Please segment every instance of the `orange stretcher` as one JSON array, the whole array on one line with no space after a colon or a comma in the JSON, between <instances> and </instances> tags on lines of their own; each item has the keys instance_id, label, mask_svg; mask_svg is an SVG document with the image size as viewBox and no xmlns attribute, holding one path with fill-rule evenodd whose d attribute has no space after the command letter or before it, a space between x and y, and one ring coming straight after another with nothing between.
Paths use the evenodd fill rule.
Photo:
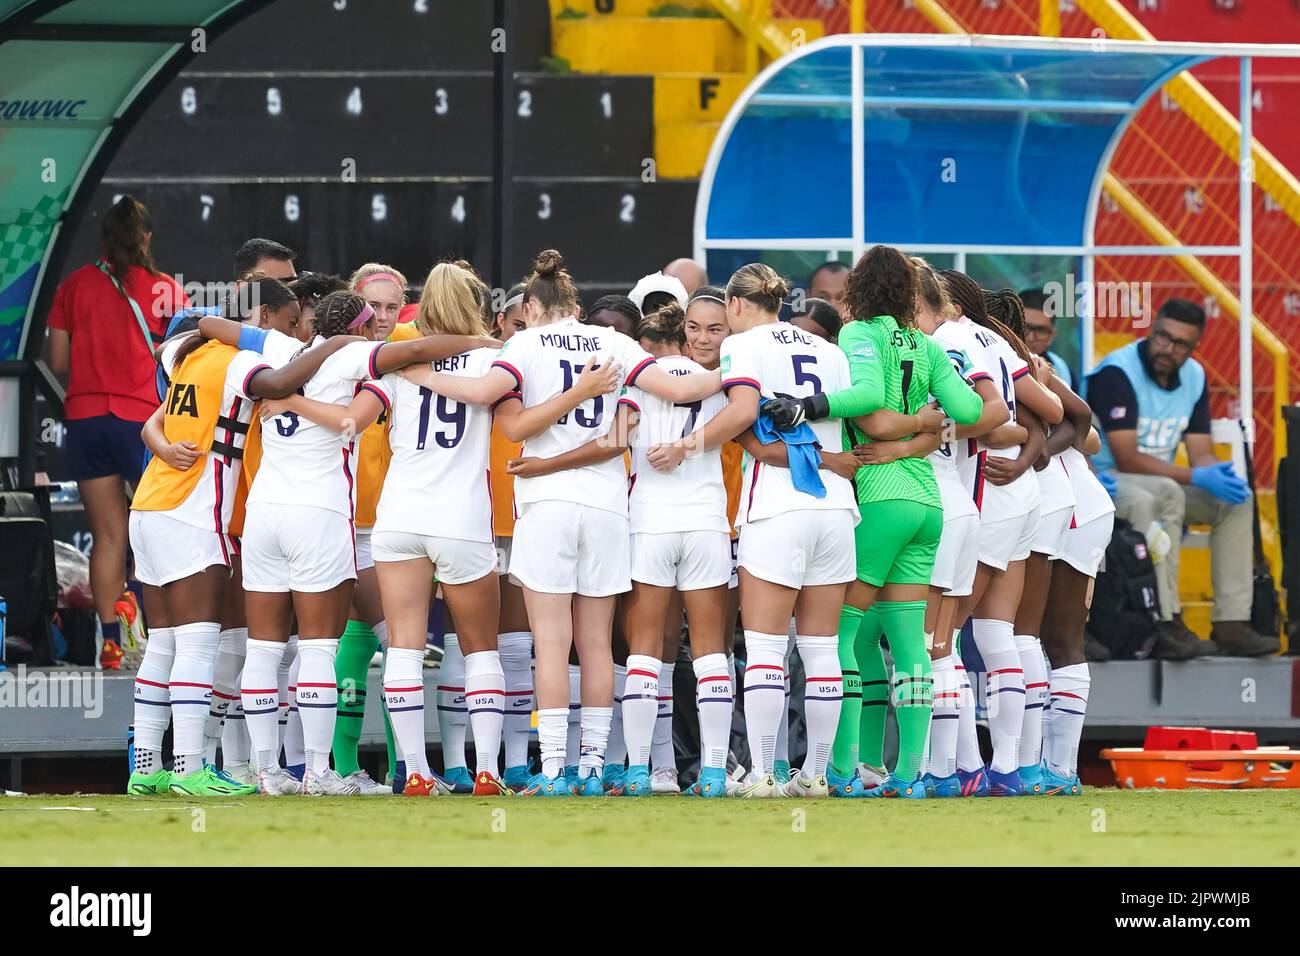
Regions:
<instances>
[{"instance_id":1,"label":"orange stretcher","mask_svg":"<svg viewBox=\"0 0 1300 956\"><path fill-rule=\"evenodd\" d=\"M1205 728L1153 727L1148 729L1144 748L1110 748L1102 750L1101 757L1110 761L1119 786L1124 788L1203 789L1300 788L1300 751L1283 747L1258 747L1255 733L1213 730Z\"/></svg>"}]
</instances>

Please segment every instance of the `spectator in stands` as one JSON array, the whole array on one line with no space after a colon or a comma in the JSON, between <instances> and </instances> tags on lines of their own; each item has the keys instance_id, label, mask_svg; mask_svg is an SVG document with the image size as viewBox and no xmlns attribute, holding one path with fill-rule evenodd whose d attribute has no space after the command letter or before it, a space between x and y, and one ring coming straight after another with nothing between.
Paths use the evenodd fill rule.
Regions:
<instances>
[{"instance_id":1,"label":"spectator in stands","mask_svg":"<svg viewBox=\"0 0 1300 956\"><path fill-rule=\"evenodd\" d=\"M641 311L629 297L612 294L601 297L595 302L583 320L585 324L604 326L632 337L642 317Z\"/></svg>"},{"instance_id":2,"label":"spectator in stands","mask_svg":"<svg viewBox=\"0 0 1300 956\"><path fill-rule=\"evenodd\" d=\"M1218 651L1229 655L1258 656L1278 652L1279 638L1258 634L1249 625L1252 607L1252 502L1248 485L1214 454L1211 442L1208 391L1204 369L1192 356L1202 336L1206 319L1203 308L1188 300L1170 299L1158 310L1149 336L1109 354L1085 380L1086 397L1103 431L1102 449L1093 459L1097 471L1117 470L1116 513L1145 535L1155 561L1162 620L1157 631L1156 654L1171 659ZM1213 627L1209 649L1181 622L1178 569L1184 522L1212 525L1210 540L1214 594ZM1173 463L1179 443L1185 443L1190 468Z\"/></svg>"},{"instance_id":3,"label":"spectator in stands","mask_svg":"<svg viewBox=\"0 0 1300 956\"><path fill-rule=\"evenodd\" d=\"M1055 316L1047 307L1048 297L1039 289L1026 289L1019 293L1024 309L1026 324L1026 344L1032 352L1045 358L1051 363L1057 375L1073 389L1074 385L1073 374L1062 356L1050 350L1056 336Z\"/></svg>"},{"instance_id":4,"label":"spectator in stands","mask_svg":"<svg viewBox=\"0 0 1300 956\"><path fill-rule=\"evenodd\" d=\"M297 275L294 263L297 254L291 249L273 240L262 238L251 238L243 243L237 251L234 258L234 279L239 280L251 272L258 271L269 277L286 281L291 280Z\"/></svg>"},{"instance_id":5,"label":"spectator in stands","mask_svg":"<svg viewBox=\"0 0 1300 956\"><path fill-rule=\"evenodd\" d=\"M48 362L55 374L68 374L65 410L68 478L76 481L92 537L90 556L90 582L105 641L102 661L107 668L120 668L122 654L118 620L114 606L124 594L128 540L128 503L126 489L140 479L145 456L141 427L158 407L154 354L174 310L190 304L177 281L157 270L151 254L152 223L145 205L126 195L104 215L102 227L102 258L69 274L57 288L48 322Z\"/></svg>"},{"instance_id":6,"label":"spectator in stands","mask_svg":"<svg viewBox=\"0 0 1300 956\"><path fill-rule=\"evenodd\" d=\"M808 297L820 299L830 302L841 314L842 319L849 320L843 294L849 271L849 267L844 263L834 260L830 260L817 267L810 276L808 283Z\"/></svg>"},{"instance_id":7,"label":"spectator in stands","mask_svg":"<svg viewBox=\"0 0 1300 956\"><path fill-rule=\"evenodd\" d=\"M836 344L843 323L840 312L828 300L817 298L805 299L803 311L795 313L790 322L802 330Z\"/></svg>"},{"instance_id":8,"label":"spectator in stands","mask_svg":"<svg viewBox=\"0 0 1300 956\"><path fill-rule=\"evenodd\" d=\"M643 316L648 316L656 312L665 305L674 300L685 310L688 300L688 295L685 287L679 279L661 272L655 272L641 278L627 296L640 311Z\"/></svg>"},{"instance_id":9,"label":"spectator in stands","mask_svg":"<svg viewBox=\"0 0 1300 956\"><path fill-rule=\"evenodd\" d=\"M700 287L708 285L708 276L704 267L692 259L686 258L677 258L662 269L664 275L676 278L682 283L688 298Z\"/></svg>"}]
</instances>

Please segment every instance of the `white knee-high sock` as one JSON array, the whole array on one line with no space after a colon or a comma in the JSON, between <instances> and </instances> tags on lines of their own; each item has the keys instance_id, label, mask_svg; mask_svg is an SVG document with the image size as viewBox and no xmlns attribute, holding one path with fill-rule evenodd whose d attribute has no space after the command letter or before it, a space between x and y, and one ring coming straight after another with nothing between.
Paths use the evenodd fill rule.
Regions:
<instances>
[{"instance_id":1,"label":"white knee-high sock","mask_svg":"<svg viewBox=\"0 0 1300 956\"><path fill-rule=\"evenodd\" d=\"M498 636L498 645L505 684L504 755L506 768L526 766L528 761L528 747L531 734L531 716L534 705L533 682L531 663L532 636L530 632L508 632Z\"/></svg>"},{"instance_id":2,"label":"white knee-high sock","mask_svg":"<svg viewBox=\"0 0 1300 956\"><path fill-rule=\"evenodd\" d=\"M651 743L654 738L658 720L660 689L659 676L664 663L648 655L629 655L622 698L622 725L629 766L649 766L651 757Z\"/></svg>"},{"instance_id":3,"label":"white knee-high sock","mask_svg":"<svg viewBox=\"0 0 1300 956\"><path fill-rule=\"evenodd\" d=\"M279 767L280 742L278 725L280 712L277 679L282 659L286 652L286 643L250 639L246 642L246 658L241 680L241 698L252 754L259 772L270 771Z\"/></svg>"},{"instance_id":4,"label":"white knee-high sock","mask_svg":"<svg viewBox=\"0 0 1300 956\"><path fill-rule=\"evenodd\" d=\"M220 625L216 622L201 622L177 626L173 630L176 650L169 685L170 699L173 716L173 751L175 759L174 771L181 776L203 768L204 730L211 705L213 671L220 637Z\"/></svg>"},{"instance_id":5,"label":"white knee-high sock","mask_svg":"<svg viewBox=\"0 0 1300 956\"><path fill-rule=\"evenodd\" d=\"M654 769L667 769L676 770L676 758L672 732L674 709L674 697L673 682L675 661L664 661L659 669L657 685L657 706L651 746L650 762Z\"/></svg>"},{"instance_id":6,"label":"white knee-high sock","mask_svg":"<svg viewBox=\"0 0 1300 956\"><path fill-rule=\"evenodd\" d=\"M423 670L424 651L420 649L390 648L385 653L384 686L385 700L393 730L396 750L405 762L408 774L418 773L426 780L431 777L425 745L425 690Z\"/></svg>"},{"instance_id":7,"label":"white knee-high sock","mask_svg":"<svg viewBox=\"0 0 1300 956\"><path fill-rule=\"evenodd\" d=\"M292 687L291 670L297 658L298 635L294 634L289 637L277 673L279 709L278 724L278 738L280 747L284 746L287 731L290 711L296 710L296 688Z\"/></svg>"},{"instance_id":8,"label":"white knee-high sock","mask_svg":"<svg viewBox=\"0 0 1300 956\"><path fill-rule=\"evenodd\" d=\"M580 761L581 741L581 675L579 665L568 664L568 673L570 694L567 718L565 768L577 767Z\"/></svg>"},{"instance_id":9,"label":"white knee-high sock","mask_svg":"<svg viewBox=\"0 0 1300 956\"><path fill-rule=\"evenodd\" d=\"M959 676L955 666L956 658L954 651L932 663L932 674L934 697L929 743L928 772L936 777L949 777L957 771L957 745L960 716L961 694Z\"/></svg>"},{"instance_id":10,"label":"white knee-high sock","mask_svg":"<svg viewBox=\"0 0 1300 956\"><path fill-rule=\"evenodd\" d=\"M379 652L386 652L388 645L388 628L386 620L381 620L372 627L372 631L377 639Z\"/></svg>"},{"instance_id":11,"label":"white knee-high sock","mask_svg":"<svg viewBox=\"0 0 1300 956\"><path fill-rule=\"evenodd\" d=\"M1051 749L1046 755L1049 769L1062 776L1073 777L1077 772L1078 749L1086 713L1090 683L1090 673L1086 662L1053 669L1050 675L1052 702L1052 728Z\"/></svg>"},{"instance_id":12,"label":"white knee-high sock","mask_svg":"<svg viewBox=\"0 0 1300 956\"><path fill-rule=\"evenodd\" d=\"M1020 767L1038 767L1042 753L1042 724L1045 706L1048 700L1049 679L1041 644L1037 637L1025 635L1016 635L1015 640L1021 663L1025 688L1025 699L1020 738Z\"/></svg>"},{"instance_id":13,"label":"white knee-high sock","mask_svg":"<svg viewBox=\"0 0 1300 956\"><path fill-rule=\"evenodd\" d=\"M437 690L437 711L445 772L466 766L466 739L469 715L465 700L465 659L461 652L457 635L448 632L444 637L444 654L439 671Z\"/></svg>"},{"instance_id":14,"label":"white knee-high sock","mask_svg":"<svg viewBox=\"0 0 1300 956\"><path fill-rule=\"evenodd\" d=\"M801 773L806 780L825 773L838 724L843 695L843 675L839 657L837 636L815 636L799 635L796 641L806 674L804 704L808 742L807 755Z\"/></svg>"},{"instance_id":15,"label":"white knee-high sock","mask_svg":"<svg viewBox=\"0 0 1300 956\"><path fill-rule=\"evenodd\" d=\"M542 709L538 710L538 733L543 775L552 779L564 774L566 755L566 746L570 711L568 707Z\"/></svg>"},{"instance_id":16,"label":"white knee-high sock","mask_svg":"<svg viewBox=\"0 0 1300 956\"><path fill-rule=\"evenodd\" d=\"M972 772L985 768L978 742L976 704L970 677L963 664L957 662L953 667L956 672L961 695L958 725L957 764L959 771Z\"/></svg>"},{"instance_id":17,"label":"white knee-high sock","mask_svg":"<svg viewBox=\"0 0 1300 956\"><path fill-rule=\"evenodd\" d=\"M1025 682L1020 656L1016 648L1012 623L993 619L974 619L972 628L975 641L986 667L988 724L993 747L992 770L1001 773L1009 773L1018 769L1020 736L1025 704Z\"/></svg>"},{"instance_id":18,"label":"white knee-high sock","mask_svg":"<svg viewBox=\"0 0 1300 956\"><path fill-rule=\"evenodd\" d=\"M222 735L222 726L231 705L238 701L239 687L238 682L244 659L247 636L247 628L221 630L213 670L211 706L203 729L205 758L208 763L215 764L217 747Z\"/></svg>"},{"instance_id":19,"label":"white knee-high sock","mask_svg":"<svg viewBox=\"0 0 1300 956\"><path fill-rule=\"evenodd\" d=\"M628 755L623 725L622 708L627 678L628 666L615 664L614 669L614 686L613 715L611 723L609 742L606 752L606 767L615 766L622 767L626 765Z\"/></svg>"},{"instance_id":20,"label":"white knee-high sock","mask_svg":"<svg viewBox=\"0 0 1300 956\"><path fill-rule=\"evenodd\" d=\"M601 707L583 706L580 711L581 735L579 766L579 777L584 778L593 774L599 776L602 772L612 716L612 707Z\"/></svg>"},{"instance_id":21,"label":"white knee-high sock","mask_svg":"<svg viewBox=\"0 0 1300 956\"><path fill-rule=\"evenodd\" d=\"M699 715L701 744L701 767L708 769L725 769L726 765L733 707L732 684L725 655L714 653L693 660L693 669L697 679L697 706Z\"/></svg>"},{"instance_id":22,"label":"white knee-high sock","mask_svg":"<svg viewBox=\"0 0 1300 956\"><path fill-rule=\"evenodd\" d=\"M300 665L297 682L297 704L302 722L305 762L308 770L319 774L329 770L329 761L337 715L337 681L335 665L339 642L339 638L315 638L300 641L299 650Z\"/></svg>"},{"instance_id":23,"label":"white knee-high sock","mask_svg":"<svg viewBox=\"0 0 1300 956\"><path fill-rule=\"evenodd\" d=\"M790 680L790 662L795 647L796 637L792 632L788 637L787 644L783 657L784 681L784 701L776 739L775 760L789 765L789 715L792 690Z\"/></svg>"},{"instance_id":24,"label":"white knee-high sock","mask_svg":"<svg viewBox=\"0 0 1300 956\"><path fill-rule=\"evenodd\" d=\"M505 683L499 652L494 650L473 653L465 656L465 698L474 741L476 761L476 773L489 772L494 778L500 776L499 757L504 719Z\"/></svg>"},{"instance_id":25,"label":"white knee-high sock","mask_svg":"<svg viewBox=\"0 0 1300 956\"><path fill-rule=\"evenodd\" d=\"M306 762L302 716L298 703L298 682L302 659L295 645L293 661L289 665L287 679L288 707L284 720L283 747L286 767L295 767L304 766Z\"/></svg>"},{"instance_id":26,"label":"white knee-high sock","mask_svg":"<svg viewBox=\"0 0 1300 956\"><path fill-rule=\"evenodd\" d=\"M135 735L133 771L148 774L162 769L162 741L171 717L169 684L175 655L174 629L159 627L150 630L143 657L134 684L133 722Z\"/></svg>"},{"instance_id":27,"label":"white knee-high sock","mask_svg":"<svg viewBox=\"0 0 1300 956\"><path fill-rule=\"evenodd\" d=\"M250 741L245 720L242 699L237 698L228 709L222 726L221 737L222 768L227 771L241 771L250 764ZM242 679L242 666L241 673L236 680Z\"/></svg>"},{"instance_id":28,"label":"white knee-high sock","mask_svg":"<svg viewBox=\"0 0 1300 956\"><path fill-rule=\"evenodd\" d=\"M787 636L783 634L767 634L746 630L745 635L747 657L744 678L744 711L753 772L762 775L772 774L776 755L777 736L785 705L786 672L784 664Z\"/></svg>"}]
</instances>

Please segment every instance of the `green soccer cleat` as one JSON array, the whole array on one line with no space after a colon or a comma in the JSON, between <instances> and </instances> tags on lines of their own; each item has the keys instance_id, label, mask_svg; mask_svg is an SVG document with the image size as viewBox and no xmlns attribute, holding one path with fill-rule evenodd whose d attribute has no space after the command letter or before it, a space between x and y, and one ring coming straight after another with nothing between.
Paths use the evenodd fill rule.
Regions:
<instances>
[{"instance_id":1,"label":"green soccer cleat","mask_svg":"<svg viewBox=\"0 0 1300 956\"><path fill-rule=\"evenodd\" d=\"M172 772L165 769L160 769L151 773L147 774L136 771L130 775L127 792L132 795L158 795L168 793L173 777Z\"/></svg>"},{"instance_id":2,"label":"green soccer cleat","mask_svg":"<svg viewBox=\"0 0 1300 956\"><path fill-rule=\"evenodd\" d=\"M257 788L239 782L206 764L202 769L185 776L173 776L170 783L170 792L184 796L197 797L224 797L251 796L257 794Z\"/></svg>"}]
</instances>

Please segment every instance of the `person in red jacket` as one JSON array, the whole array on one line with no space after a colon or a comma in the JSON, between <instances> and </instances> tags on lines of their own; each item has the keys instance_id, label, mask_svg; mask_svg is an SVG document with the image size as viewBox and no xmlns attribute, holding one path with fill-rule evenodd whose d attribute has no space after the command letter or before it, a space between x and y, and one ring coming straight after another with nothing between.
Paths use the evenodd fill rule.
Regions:
<instances>
[{"instance_id":1,"label":"person in red jacket","mask_svg":"<svg viewBox=\"0 0 1300 956\"><path fill-rule=\"evenodd\" d=\"M154 349L161 343L170 315L190 304L178 282L157 270L150 252L152 225L145 205L125 195L103 216L102 258L70 273L57 288L49 318L48 361L53 372L68 375L65 415L68 478L76 481L91 533L90 581L105 640L104 664L120 668L120 633L114 605L123 594L128 533L128 500L125 486L133 487L142 474L145 452L140 429L159 405L155 381Z\"/></svg>"}]
</instances>

